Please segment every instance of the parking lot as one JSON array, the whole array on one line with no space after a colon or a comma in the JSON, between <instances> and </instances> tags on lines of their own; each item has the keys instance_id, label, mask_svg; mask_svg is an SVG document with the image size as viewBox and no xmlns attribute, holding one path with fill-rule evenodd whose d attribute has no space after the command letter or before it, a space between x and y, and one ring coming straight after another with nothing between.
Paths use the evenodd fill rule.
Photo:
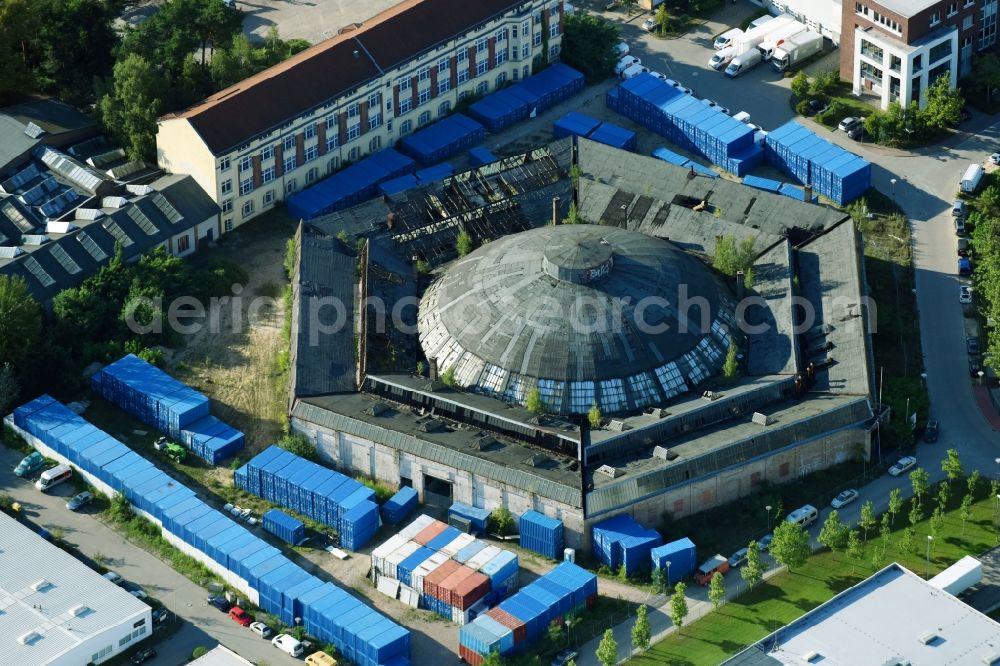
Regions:
<instances>
[{"instance_id":1,"label":"parking lot","mask_svg":"<svg viewBox=\"0 0 1000 666\"><path fill-rule=\"evenodd\" d=\"M282 39L297 38L305 39L314 44L337 34L340 28L363 21L396 4L395 0L237 0L237 6L244 14L244 32L253 40L263 40L272 26L277 26Z\"/></svg>"}]
</instances>

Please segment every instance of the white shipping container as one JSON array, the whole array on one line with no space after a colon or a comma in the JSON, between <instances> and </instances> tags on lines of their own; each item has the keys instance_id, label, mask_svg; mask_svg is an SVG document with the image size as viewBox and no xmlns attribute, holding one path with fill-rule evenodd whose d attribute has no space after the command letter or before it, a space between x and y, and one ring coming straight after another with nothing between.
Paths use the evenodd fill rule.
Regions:
<instances>
[{"instance_id":1,"label":"white shipping container","mask_svg":"<svg viewBox=\"0 0 1000 666\"><path fill-rule=\"evenodd\" d=\"M391 553L395 551L409 540L398 534L391 537L371 552L371 565L373 570L377 573L383 573L385 564L385 560Z\"/></svg>"},{"instance_id":2,"label":"white shipping container","mask_svg":"<svg viewBox=\"0 0 1000 666\"><path fill-rule=\"evenodd\" d=\"M418 550L421 546L417 543L413 541L408 541L387 557L385 559L384 569L381 573L391 578L398 579L397 570L399 564L409 556Z\"/></svg>"},{"instance_id":3,"label":"white shipping container","mask_svg":"<svg viewBox=\"0 0 1000 666\"><path fill-rule=\"evenodd\" d=\"M414 570L411 574L411 586L418 594L423 595L424 578L443 564L449 560L448 556L439 552L433 555L418 566Z\"/></svg>"},{"instance_id":4,"label":"white shipping container","mask_svg":"<svg viewBox=\"0 0 1000 666\"><path fill-rule=\"evenodd\" d=\"M408 525L400 530L397 534L407 540L413 539L419 532L432 523L434 519L425 514L421 514Z\"/></svg>"},{"instance_id":5,"label":"white shipping container","mask_svg":"<svg viewBox=\"0 0 1000 666\"><path fill-rule=\"evenodd\" d=\"M464 533L443 547L440 552L450 558L459 552L463 548L469 545L475 541L475 539L472 535Z\"/></svg>"},{"instance_id":6,"label":"white shipping container","mask_svg":"<svg viewBox=\"0 0 1000 666\"><path fill-rule=\"evenodd\" d=\"M487 546L482 550L480 551L466 562L466 566L478 572L478 570L493 559L503 551L495 546Z\"/></svg>"},{"instance_id":7,"label":"white shipping container","mask_svg":"<svg viewBox=\"0 0 1000 666\"><path fill-rule=\"evenodd\" d=\"M930 585L956 596L973 586L978 584L982 579L982 563L977 559L971 556L966 556L928 581Z\"/></svg>"}]
</instances>

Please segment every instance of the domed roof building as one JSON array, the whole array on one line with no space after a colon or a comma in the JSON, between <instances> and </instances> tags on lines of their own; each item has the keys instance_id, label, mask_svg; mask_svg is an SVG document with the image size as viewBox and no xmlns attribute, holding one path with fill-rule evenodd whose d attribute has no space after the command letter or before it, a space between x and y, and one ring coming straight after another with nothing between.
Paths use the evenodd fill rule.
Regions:
<instances>
[{"instance_id":1,"label":"domed roof building","mask_svg":"<svg viewBox=\"0 0 1000 666\"><path fill-rule=\"evenodd\" d=\"M563 225L538 228L492 241L457 262L427 290L421 302L418 319L420 343L427 358L436 360L440 372L452 372L457 386L524 405L528 391L537 388L550 414L583 414L596 404L604 414L628 413L664 403L720 372L734 329L733 299L724 283L702 262L666 241L633 231L595 225Z\"/></svg>"}]
</instances>

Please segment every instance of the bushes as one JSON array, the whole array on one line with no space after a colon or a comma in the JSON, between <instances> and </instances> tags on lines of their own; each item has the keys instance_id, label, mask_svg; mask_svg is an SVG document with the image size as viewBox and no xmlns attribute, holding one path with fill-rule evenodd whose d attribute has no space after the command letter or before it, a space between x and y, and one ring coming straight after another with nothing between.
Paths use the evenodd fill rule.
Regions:
<instances>
[{"instance_id":1,"label":"bushes","mask_svg":"<svg viewBox=\"0 0 1000 666\"><path fill-rule=\"evenodd\" d=\"M315 462L318 458L316 450L312 443L303 435L296 433L291 433L284 436L278 443L280 447L298 456Z\"/></svg>"},{"instance_id":2,"label":"bushes","mask_svg":"<svg viewBox=\"0 0 1000 666\"><path fill-rule=\"evenodd\" d=\"M396 493L390 488L371 479L361 476L359 476L354 479L374 491L376 495L376 500L379 505L383 504Z\"/></svg>"},{"instance_id":3,"label":"bushes","mask_svg":"<svg viewBox=\"0 0 1000 666\"><path fill-rule=\"evenodd\" d=\"M488 520L488 528L490 532L505 536L514 533L515 529L515 522L512 514L506 507L498 507L490 513Z\"/></svg>"}]
</instances>

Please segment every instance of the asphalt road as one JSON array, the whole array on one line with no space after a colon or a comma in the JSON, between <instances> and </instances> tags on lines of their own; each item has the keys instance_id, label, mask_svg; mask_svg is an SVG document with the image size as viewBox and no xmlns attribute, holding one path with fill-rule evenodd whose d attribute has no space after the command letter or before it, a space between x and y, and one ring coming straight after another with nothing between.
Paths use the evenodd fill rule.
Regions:
<instances>
[{"instance_id":1,"label":"asphalt road","mask_svg":"<svg viewBox=\"0 0 1000 666\"><path fill-rule=\"evenodd\" d=\"M234 622L227 615L206 604L207 592L140 547L128 542L85 510L79 513L66 510L65 502L74 492L73 486L65 483L53 489L53 494L43 494L33 488L30 481L18 478L11 472L23 455L0 445L0 492L8 493L25 508L26 517L51 531L58 529L65 533L65 540L85 556L92 559L99 554L110 559L109 568L119 573L128 581L142 587L149 595L158 599L181 620L181 629L166 641L160 640L157 633L141 644L154 646L159 655L147 663L153 666L172 666L186 663L195 648L201 646L211 648L220 642L249 660L274 666L301 663L276 649L272 645Z\"/></svg>"}]
</instances>

